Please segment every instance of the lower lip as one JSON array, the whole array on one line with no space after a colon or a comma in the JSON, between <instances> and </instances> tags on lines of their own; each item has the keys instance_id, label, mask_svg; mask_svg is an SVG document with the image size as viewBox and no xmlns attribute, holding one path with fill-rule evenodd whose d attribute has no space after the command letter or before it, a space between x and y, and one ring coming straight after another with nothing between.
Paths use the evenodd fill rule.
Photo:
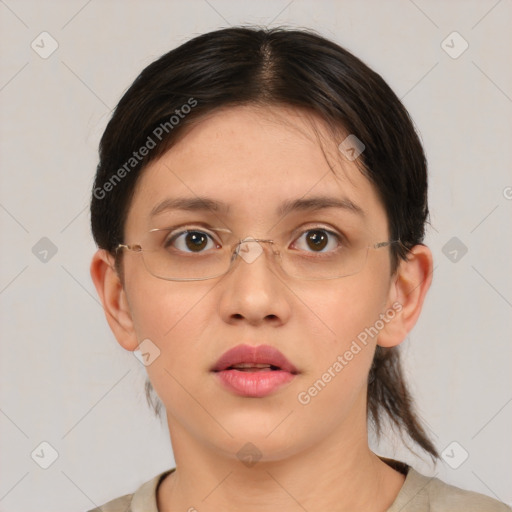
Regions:
<instances>
[{"instance_id":1,"label":"lower lip","mask_svg":"<svg viewBox=\"0 0 512 512\"><path fill-rule=\"evenodd\" d=\"M251 372L234 370L230 369L216 372L216 374L225 387L236 394L247 397L252 397L259 398L267 396L292 380L295 376L294 374L280 370L257 371Z\"/></svg>"}]
</instances>

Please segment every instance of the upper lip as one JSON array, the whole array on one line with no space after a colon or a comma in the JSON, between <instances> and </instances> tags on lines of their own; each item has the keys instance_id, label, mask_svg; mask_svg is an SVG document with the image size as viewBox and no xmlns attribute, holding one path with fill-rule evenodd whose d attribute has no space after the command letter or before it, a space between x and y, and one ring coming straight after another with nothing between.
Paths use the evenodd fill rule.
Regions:
<instances>
[{"instance_id":1,"label":"upper lip","mask_svg":"<svg viewBox=\"0 0 512 512\"><path fill-rule=\"evenodd\" d=\"M297 373L297 370L280 351L273 347L268 345L251 346L245 345L239 345L225 352L217 361L211 371L223 371L231 366L244 363L249 364L268 364L277 367L281 370L286 371L293 374Z\"/></svg>"}]
</instances>

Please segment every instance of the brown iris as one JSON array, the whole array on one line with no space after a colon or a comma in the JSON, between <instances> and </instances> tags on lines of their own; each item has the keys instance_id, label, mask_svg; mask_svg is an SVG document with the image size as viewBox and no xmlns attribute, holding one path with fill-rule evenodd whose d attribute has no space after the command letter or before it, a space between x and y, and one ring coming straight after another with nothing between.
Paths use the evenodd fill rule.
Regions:
<instances>
[{"instance_id":1,"label":"brown iris","mask_svg":"<svg viewBox=\"0 0 512 512\"><path fill-rule=\"evenodd\" d=\"M187 248L194 252L202 250L206 245L208 241L208 237L206 234L199 232L192 232L194 231L186 233L186 242Z\"/></svg>"},{"instance_id":2,"label":"brown iris","mask_svg":"<svg viewBox=\"0 0 512 512\"><path fill-rule=\"evenodd\" d=\"M320 251L326 247L328 241L328 237L325 231L319 230L310 230L306 236L307 243L310 248L316 251Z\"/></svg>"}]
</instances>

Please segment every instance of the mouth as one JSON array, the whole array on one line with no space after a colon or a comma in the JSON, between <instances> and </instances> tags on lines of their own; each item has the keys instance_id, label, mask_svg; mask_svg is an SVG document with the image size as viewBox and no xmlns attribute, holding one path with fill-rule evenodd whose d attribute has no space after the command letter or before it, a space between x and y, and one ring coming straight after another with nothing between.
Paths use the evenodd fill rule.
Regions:
<instances>
[{"instance_id":1,"label":"mouth","mask_svg":"<svg viewBox=\"0 0 512 512\"><path fill-rule=\"evenodd\" d=\"M268 364L244 363L239 363L241 364L233 365L229 366L226 370L234 370L244 372L253 372L270 371L277 371L282 369L280 367Z\"/></svg>"},{"instance_id":2,"label":"mouth","mask_svg":"<svg viewBox=\"0 0 512 512\"><path fill-rule=\"evenodd\" d=\"M275 371L284 371L293 374L299 373L297 370L280 351L273 347L268 345L251 346L249 345L238 345L223 354L211 369L211 371L216 372L228 370L234 370L246 372Z\"/></svg>"},{"instance_id":3,"label":"mouth","mask_svg":"<svg viewBox=\"0 0 512 512\"><path fill-rule=\"evenodd\" d=\"M245 345L240 345L226 352L211 369L225 389L239 396L258 398L262 398L275 392L284 385L292 381L299 372L288 360L283 354L273 347L266 345L253 346Z\"/></svg>"}]
</instances>

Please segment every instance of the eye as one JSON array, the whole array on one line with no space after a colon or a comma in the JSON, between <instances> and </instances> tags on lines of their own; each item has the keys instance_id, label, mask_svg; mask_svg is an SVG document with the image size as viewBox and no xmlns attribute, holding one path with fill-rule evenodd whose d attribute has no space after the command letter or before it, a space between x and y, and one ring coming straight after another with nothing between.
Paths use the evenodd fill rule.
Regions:
<instances>
[{"instance_id":1,"label":"eye","mask_svg":"<svg viewBox=\"0 0 512 512\"><path fill-rule=\"evenodd\" d=\"M297 240L294 244L298 249L315 252L326 252L337 249L341 246L341 236L329 230L322 228L316 228L305 231Z\"/></svg>"},{"instance_id":2,"label":"eye","mask_svg":"<svg viewBox=\"0 0 512 512\"><path fill-rule=\"evenodd\" d=\"M166 249L171 246L179 251L197 253L217 247L217 248L221 246L214 241L211 235L205 232L197 230L186 230L175 234L171 234L169 238L165 241L164 246Z\"/></svg>"}]
</instances>

